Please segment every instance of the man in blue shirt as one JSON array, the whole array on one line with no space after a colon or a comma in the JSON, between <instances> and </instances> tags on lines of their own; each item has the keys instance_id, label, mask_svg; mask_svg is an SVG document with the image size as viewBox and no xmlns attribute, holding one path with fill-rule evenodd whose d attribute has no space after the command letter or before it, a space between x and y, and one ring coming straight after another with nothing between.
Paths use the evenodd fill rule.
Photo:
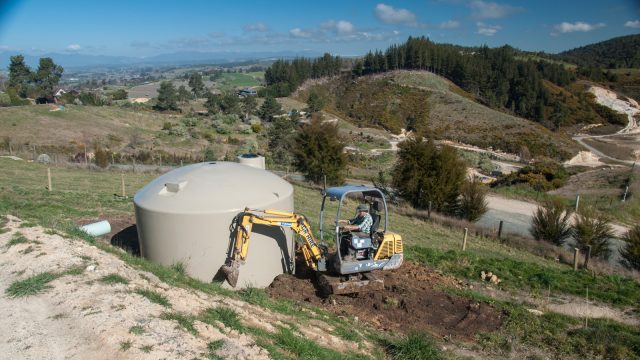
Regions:
<instances>
[{"instance_id":1,"label":"man in blue shirt","mask_svg":"<svg viewBox=\"0 0 640 360\"><path fill-rule=\"evenodd\" d=\"M360 204L357 208L357 216L354 218L347 221L341 220L341 223L347 223L343 227L345 230L358 232L369 233L373 224L373 220L369 212L369 207L365 204Z\"/></svg>"}]
</instances>

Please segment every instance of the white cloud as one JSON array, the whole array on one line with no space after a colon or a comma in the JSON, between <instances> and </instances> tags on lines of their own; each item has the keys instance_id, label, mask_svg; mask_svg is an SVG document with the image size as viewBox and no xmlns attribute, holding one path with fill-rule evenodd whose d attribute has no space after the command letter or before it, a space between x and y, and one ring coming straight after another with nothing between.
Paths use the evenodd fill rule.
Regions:
<instances>
[{"instance_id":1,"label":"white cloud","mask_svg":"<svg viewBox=\"0 0 640 360\"><path fill-rule=\"evenodd\" d=\"M636 28L640 28L640 20L635 20L633 21L627 21L624 25L625 27Z\"/></svg>"},{"instance_id":2,"label":"white cloud","mask_svg":"<svg viewBox=\"0 0 640 360\"><path fill-rule=\"evenodd\" d=\"M72 51L77 51L81 49L81 46L78 44L72 44L68 45L66 49Z\"/></svg>"},{"instance_id":3,"label":"white cloud","mask_svg":"<svg viewBox=\"0 0 640 360\"><path fill-rule=\"evenodd\" d=\"M333 31L339 34L352 34L355 30L355 26L351 22L343 20L338 21L331 20L321 23L320 27L325 30Z\"/></svg>"},{"instance_id":4,"label":"white cloud","mask_svg":"<svg viewBox=\"0 0 640 360\"><path fill-rule=\"evenodd\" d=\"M588 32L605 26L607 25L603 23L591 24L587 23L578 21L574 23L564 22L560 23L562 24L555 25L555 29L561 33L580 32Z\"/></svg>"},{"instance_id":5,"label":"white cloud","mask_svg":"<svg viewBox=\"0 0 640 360\"><path fill-rule=\"evenodd\" d=\"M289 31L289 34L294 37L301 38L308 38L312 36L311 32L303 30L299 28L294 28Z\"/></svg>"},{"instance_id":6,"label":"white cloud","mask_svg":"<svg viewBox=\"0 0 640 360\"><path fill-rule=\"evenodd\" d=\"M268 32L269 30L268 26L262 22L258 22L250 24L245 24L242 29L246 32Z\"/></svg>"},{"instance_id":7,"label":"white cloud","mask_svg":"<svg viewBox=\"0 0 640 360\"><path fill-rule=\"evenodd\" d=\"M481 35L487 36L491 36L495 35L498 31L502 29L502 27L498 25L492 25L486 24L482 22L478 22L476 23L477 27L477 33Z\"/></svg>"},{"instance_id":8,"label":"white cloud","mask_svg":"<svg viewBox=\"0 0 640 360\"><path fill-rule=\"evenodd\" d=\"M375 7L375 13L379 20L385 23L390 24L396 24L417 25L417 20L416 15L410 11L406 9L396 9L391 6L381 3Z\"/></svg>"},{"instance_id":9,"label":"white cloud","mask_svg":"<svg viewBox=\"0 0 640 360\"><path fill-rule=\"evenodd\" d=\"M476 0L469 3L472 10L472 16L477 19L496 19L505 17L513 13L518 12L524 10L523 8L510 6L505 4L500 4L493 2L487 2L480 0Z\"/></svg>"},{"instance_id":10,"label":"white cloud","mask_svg":"<svg viewBox=\"0 0 640 360\"><path fill-rule=\"evenodd\" d=\"M457 21L453 20L449 20L439 24L438 27L441 29L451 29L458 28L460 25L461 24Z\"/></svg>"}]
</instances>

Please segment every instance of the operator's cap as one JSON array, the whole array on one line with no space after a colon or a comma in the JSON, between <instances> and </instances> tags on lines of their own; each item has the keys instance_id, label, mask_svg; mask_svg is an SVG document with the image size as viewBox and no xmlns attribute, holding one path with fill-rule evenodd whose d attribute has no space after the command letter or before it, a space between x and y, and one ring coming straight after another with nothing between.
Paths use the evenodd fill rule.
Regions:
<instances>
[{"instance_id":1,"label":"operator's cap","mask_svg":"<svg viewBox=\"0 0 640 360\"><path fill-rule=\"evenodd\" d=\"M358 204L357 211L364 211L368 212L369 210L368 206L365 204L360 204L359 206Z\"/></svg>"}]
</instances>

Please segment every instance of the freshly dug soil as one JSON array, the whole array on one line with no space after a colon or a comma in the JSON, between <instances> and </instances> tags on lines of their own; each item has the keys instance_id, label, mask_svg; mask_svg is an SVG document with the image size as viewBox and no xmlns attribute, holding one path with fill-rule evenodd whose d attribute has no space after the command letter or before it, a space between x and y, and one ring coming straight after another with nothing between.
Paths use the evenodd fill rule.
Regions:
<instances>
[{"instance_id":1,"label":"freshly dug soil","mask_svg":"<svg viewBox=\"0 0 640 360\"><path fill-rule=\"evenodd\" d=\"M400 269L388 271L377 271L376 276L384 279L385 287L384 292L361 293L347 296L343 295L326 298L321 297L315 285L313 274L306 273L295 275L284 274L277 277L267 289L271 297L311 303L335 314L343 316L356 316L358 320L367 322L382 330L393 332L408 332L414 330L426 331L437 336L462 340L473 340L475 335L495 331L501 326L504 314L492 306L445 293L437 287L460 287L461 283L456 279L442 275L435 271L411 262L405 262Z\"/></svg>"}]
</instances>

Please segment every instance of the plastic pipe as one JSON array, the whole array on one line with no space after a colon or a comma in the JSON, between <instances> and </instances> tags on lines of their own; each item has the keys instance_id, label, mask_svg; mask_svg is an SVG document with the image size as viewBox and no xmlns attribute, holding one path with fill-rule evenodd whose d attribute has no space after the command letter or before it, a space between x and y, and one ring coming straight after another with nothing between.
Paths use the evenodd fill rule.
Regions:
<instances>
[{"instance_id":1,"label":"plastic pipe","mask_svg":"<svg viewBox=\"0 0 640 360\"><path fill-rule=\"evenodd\" d=\"M107 234L111 232L111 228L110 223L106 220L97 222L81 226L80 229L92 236L101 236Z\"/></svg>"}]
</instances>

